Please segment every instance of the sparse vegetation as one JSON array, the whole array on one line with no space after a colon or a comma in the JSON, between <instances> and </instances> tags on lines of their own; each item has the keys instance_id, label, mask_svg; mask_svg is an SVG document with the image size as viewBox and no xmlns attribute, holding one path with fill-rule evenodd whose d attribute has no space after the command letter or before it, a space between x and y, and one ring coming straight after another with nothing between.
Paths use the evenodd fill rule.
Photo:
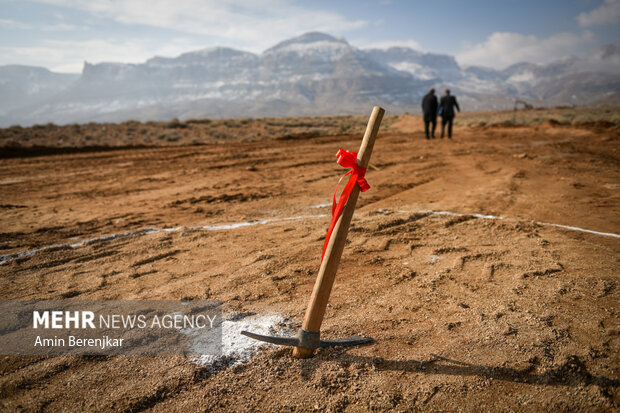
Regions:
<instances>
[{"instance_id":1,"label":"sparse vegetation","mask_svg":"<svg viewBox=\"0 0 620 413\"><path fill-rule=\"evenodd\" d=\"M167 125L168 128L186 128L189 126L185 123L178 120L180 119L177 118L173 118Z\"/></svg>"},{"instance_id":2,"label":"sparse vegetation","mask_svg":"<svg viewBox=\"0 0 620 413\"><path fill-rule=\"evenodd\" d=\"M559 125L576 125L600 122L608 122L614 124L620 124L620 106L574 107L561 106L553 108L541 108L530 110L520 109L515 112L513 110L486 112L466 112L458 115L455 119L455 125L466 126L473 126L512 125L516 126L523 125L537 125L546 122L554 122Z\"/></svg>"},{"instance_id":3,"label":"sparse vegetation","mask_svg":"<svg viewBox=\"0 0 620 413\"><path fill-rule=\"evenodd\" d=\"M177 118L164 122L130 120L116 124L110 123L101 124L93 122L60 126L51 123L29 127L14 126L0 130L0 147L19 147L23 148L38 147L68 148L73 147L101 146L114 147L131 146L192 145L198 142L206 144L224 141L244 141L262 139L315 139L323 136L342 135L363 135L368 115L346 115L340 116L306 117L288 118L190 119L183 122ZM513 110L488 112L467 112L459 114L455 120L455 125L475 127L536 125L546 123L553 125L586 125L611 126L620 124L620 106L600 106L598 107L559 107L546 109L518 110L516 114ZM382 131L390 131L394 123L412 115L386 115L382 122Z\"/></svg>"}]
</instances>

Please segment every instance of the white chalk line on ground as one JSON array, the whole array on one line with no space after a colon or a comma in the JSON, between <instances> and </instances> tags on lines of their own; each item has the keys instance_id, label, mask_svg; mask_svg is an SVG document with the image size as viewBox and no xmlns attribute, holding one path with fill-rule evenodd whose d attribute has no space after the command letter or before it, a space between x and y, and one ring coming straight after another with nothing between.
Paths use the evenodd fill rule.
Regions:
<instances>
[{"instance_id":1,"label":"white chalk line on ground","mask_svg":"<svg viewBox=\"0 0 620 413\"><path fill-rule=\"evenodd\" d=\"M518 219L501 217L492 215L488 215L473 213L459 213L448 211L441 211L427 210L417 211L397 210L394 212L403 213L427 213L435 215L462 216L470 216L481 219L502 220L510 220L514 221ZM620 234L601 232L578 227L559 224L550 223L534 221L535 224L543 226L551 226L564 229L575 231L616 238L620 238Z\"/></svg>"},{"instance_id":2,"label":"white chalk line on ground","mask_svg":"<svg viewBox=\"0 0 620 413\"><path fill-rule=\"evenodd\" d=\"M204 230L208 231L227 230L257 225L263 225L276 222L292 221L306 219L314 219L327 217L326 213L316 215L308 215L279 218L272 218L254 221L248 221L237 223L216 225L196 226L179 226L171 228L146 228L133 232L126 232L117 234L105 235L73 243L57 244L46 246L32 250L13 253L0 256L0 265L8 263L16 259L29 257L41 252L72 249L93 244L113 241L119 239L162 232L175 232L187 230Z\"/></svg>"},{"instance_id":3,"label":"white chalk line on ground","mask_svg":"<svg viewBox=\"0 0 620 413\"><path fill-rule=\"evenodd\" d=\"M13 253L4 255L0 255L0 265L3 265L16 259L29 257L41 252L71 249L98 243L108 242L123 238L149 234L163 232L175 232L185 230L205 230L209 231L228 230L257 225L263 225L276 222L292 221L306 219L314 219L327 217L327 214L319 214L315 215L308 215L279 218L272 218L254 221L248 221L237 223L216 225L198 226L181 226L170 228L146 228L133 232L126 232L118 234L105 235L72 243L51 245L32 250ZM469 216L481 219L502 220L514 220L516 219L475 213L460 213L448 211L420 210L418 211L396 210L397 213L425 213L435 215L458 216ZM596 235L616 238L620 238L619 234L595 231L573 226L558 224L534 221L535 224L543 226L549 226ZM384 209L377 210L383 213L391 213L392 211ZM329 205L320 204L310 208L317 208Z\"/></svg>"},{"instance_id":4,"label":"white chalk line on ground","mask_svg":"<svg viewBox=\"0 0 620 413\"><path fill-rule=\"evenodd\" d=\"M329 203L321 203L308 206L305 208L314 209L318 209L330 206L332 206L332 202L327 202Z\"/></svg>"},{"instance_id":5,"label":"white chalk line on ground","mask_svg":"<svg viewBox=\"0 0 620 413\"><path fill-rule=\"evenodd\" d=\"M549 223L541 222L534 222L537 224L545 226L550 226L576 231L593 234L596 235L604 236L616 238L620 238L620 234L608 233L600 232L581 228L577 227L558 224Z\"/></svg>"}]
</instances>

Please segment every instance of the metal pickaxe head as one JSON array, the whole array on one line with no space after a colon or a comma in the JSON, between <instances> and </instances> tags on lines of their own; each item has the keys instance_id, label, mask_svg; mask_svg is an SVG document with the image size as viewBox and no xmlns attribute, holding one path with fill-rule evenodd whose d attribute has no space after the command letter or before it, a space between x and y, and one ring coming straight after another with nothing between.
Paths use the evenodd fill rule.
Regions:
<instances>
[{"instance_id":1,"label":"metal pickaxe head","mask_svg":"<svg viewBox=\"0 0 620 413\"><path fill-rule=\"evenodd\" d=\"M241 334L254 339L265 342L280 345L298 347L313 350L320 347L323 348L340 346L343 347L347 347L374 343L374 339L370 338L355 336L347 338L330 340L320 340L320 332L310 332L300 328L296 337L286 337L270 336L258 334L247 331L242 331Z\"/></svg>"}]
</instances>

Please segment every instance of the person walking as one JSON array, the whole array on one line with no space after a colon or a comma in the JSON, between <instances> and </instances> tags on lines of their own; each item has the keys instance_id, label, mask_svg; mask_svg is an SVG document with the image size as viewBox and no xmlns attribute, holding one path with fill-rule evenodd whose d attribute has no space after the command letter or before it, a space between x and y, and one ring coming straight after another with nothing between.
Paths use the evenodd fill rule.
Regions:
<instances>
[{"instance_id":1,"label":"person walking","mask_svg":"<svg viewBox=\"0 0 620 413\"><path fill-rule=\"evenodd\" d=\"M455 96L450 95L450 90L446 88L445 95L440 99L439 106L439 112L442 117L441 132L441 138L444 138L444 130L447 123L448 127L448 138L452 139L452 128L453 120L455 116L454 107L460 112L460 108L457 101Z\"/></svg>"},{"instance_id":2,"label":"person walking","mask_svg":"<svg viewBox=\"0 0 620 413\"><path fill-rule=\"evenodd\" d=\"M437 117L438 103L434 88L430 88L429 92L423 97L422 104L423 115L425 127L425 131L426 139L428 140L435 137L435 132L437 121ZM432 128L429 137L429 124L431 124Z\"/></svg>"}]
</instances>

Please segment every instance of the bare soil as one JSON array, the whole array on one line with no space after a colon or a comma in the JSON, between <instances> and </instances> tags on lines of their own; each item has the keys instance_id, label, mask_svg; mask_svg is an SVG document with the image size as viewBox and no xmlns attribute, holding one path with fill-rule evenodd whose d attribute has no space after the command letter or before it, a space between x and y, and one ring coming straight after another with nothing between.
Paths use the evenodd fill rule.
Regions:
<instances>
[{"instance_id":1,"label":"bare soil","mask_svg":"<svg viewBox=\"0 0 620 413\"><path fill-rule=\"evenodd\" d=\"M358 334L374 337L376 344L357 348L320 350L313 359L295 360L286 347L263 350L250 362L212 373L182 357L0 357L0 409L7 411L363 411L371 410L512 411L617 411L620 404L620 264L620 238L543 225L553 223L620 235L620 130L616 124L564 125L552 122L526 126L456 126L453 139L424 140L419 116L388 117L378 137L367 176L371 189L360 196L321 334L328 339ZM229 313L283 314L299 327L313 285L328 221L329 207L335 184L344 171L334 162L337 149L358 150L364 121L357 120L342 128L342 118L316 118L323 129L309 134L313 120L293 121L283 134L248 122L237 136L207 139L209 121L185 127L151 123L153 136L179 130L180 139L172 142L137 142L126 134L127 125L106 125L106 133L85 135L84 130L101 125L43 126L27 145L13 136L34 134L35 128L4 129L0 177L0 254L9 258L0 267L0 299L219 299ZM18 258L17 253L114 234L134 233L148 227L165 228L227 224L274 219L259 225L210 231L194 229L131 235L74 248L53 248ZM492 215L501 218L435 214L429 211ZM49 143L60 129L68 144ZM111 144L107 132L115 133L119 140Z\"/></svg>"}]
</instances>

